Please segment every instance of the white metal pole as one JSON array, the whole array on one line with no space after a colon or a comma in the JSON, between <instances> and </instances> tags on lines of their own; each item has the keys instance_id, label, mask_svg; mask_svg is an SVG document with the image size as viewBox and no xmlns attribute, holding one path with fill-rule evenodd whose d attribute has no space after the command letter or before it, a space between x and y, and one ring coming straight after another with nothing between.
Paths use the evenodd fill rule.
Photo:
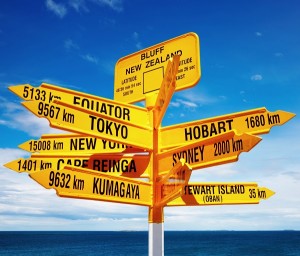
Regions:
<instances>
[{"instance_id":1,"label":"white metal pole","mask_svg":"<svg viewBox=\"0 0 300 256\"><path fill-rule=\"evenodd\" d=\"M164 227L163 222L161 223L149 223L148 240L148 248L149 256L164 256Z\"/></svg>"}]
</instances>

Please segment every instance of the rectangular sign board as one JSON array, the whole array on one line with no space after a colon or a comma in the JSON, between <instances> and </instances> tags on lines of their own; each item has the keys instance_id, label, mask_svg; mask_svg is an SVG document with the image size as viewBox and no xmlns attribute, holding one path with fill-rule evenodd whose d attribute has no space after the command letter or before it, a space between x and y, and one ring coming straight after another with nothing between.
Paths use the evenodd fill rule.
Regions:
<instances>
[{"instance_id":1,"label":"rectangular sign board","mask_svg":"<svg viewBox=\"0 0 300 256\"><path fill-rule=\"evenodd\" d=\"M197 34L191 32L158 44L129 55L118 60L115 67L114 96L115 100L127 103L131 103L145 100L146 94L158 90L160 88L168 62L173 56L178 55L180 56L180 60L178 72L176 79L176 91L196 85L200 79L201 75L200 62L200 54L199 39Z\"/></svg>"}]
</instances>

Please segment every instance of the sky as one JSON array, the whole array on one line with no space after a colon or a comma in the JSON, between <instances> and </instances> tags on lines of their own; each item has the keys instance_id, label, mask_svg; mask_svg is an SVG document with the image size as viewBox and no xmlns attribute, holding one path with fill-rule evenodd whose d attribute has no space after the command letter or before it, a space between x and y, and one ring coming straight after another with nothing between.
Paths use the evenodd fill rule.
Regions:
<instances>
[{"instance_id":1,"label":"sky","mask_svg":"<svg viewBox=\"0 0 300 256\"><path fill-rule=\"evenodd\" d=\"M263 107L270 111L283 110L297 115L283 126L274 126L268 134L261 135L262 141L248 153L242 153L237 162L193 171L191 180L195 182L255 182L276 192L274 196L255 205L230 205L165 208L164 230L282 230L289 229L300 230L300 138L299 134L300 124L298 116L300 97L300 1L258 0L244 1L226 0L199 1L185 0L148 1L144 0L12 0L0 2L0 201L0 230L148 230L148 207L87 200L59 198L53 189L47 190L23 173L19 174L4 167L6 163L21 157L30 157L28 153L17 146L30 139L37 139L43 134L60 132L51 128L47 120L38 118L32 114L21 105L22 100L8 90L9 86L28 83L35 87L44 82L106 98L113 99L115 63L122 57L183 34L193 32L199 36L200 44L201 79L194 87L175 93L164 117L162 126L186 122Z\"/></svg>"}]
</instances>

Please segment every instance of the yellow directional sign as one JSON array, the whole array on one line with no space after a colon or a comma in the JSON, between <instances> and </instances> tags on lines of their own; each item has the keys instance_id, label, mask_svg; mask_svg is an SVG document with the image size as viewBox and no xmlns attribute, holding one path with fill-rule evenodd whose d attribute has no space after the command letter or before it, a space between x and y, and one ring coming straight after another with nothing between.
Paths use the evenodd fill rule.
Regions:
<instances>
[{"instance_id":1,"label":"yellow directional sign","mask_svg":"<svg viewBox=\"0 0 300 256\"><path fill-rule=\"evenodd\" d=\"M184 194L180 197L173 200L168 203L168 206L199 206L214 205L237 204L255 204L259 203L261 199L267 199L276 193L264 187L260 187L255 183L246 183L242 182L236 183L233 182L229 183L222 183L218 182L214 183L208 182L206 183L189 183L185 186L184 190Z\"/></svg>"},{"instance_id":2,"label":"yellow directional sign","mask_svg":"<svg viewBox=\"0 0 300 256\"><path fill-rule=\"evenodd\" d=\"M184 194L184 188L187 184L190 178L192 170L190 166L186 163L184 159L180 159L180 163L179 161L170 171L167 175L161 176L161 178L158 182L157 187L159 191L159 200L156 205L157 206L163 206L167 204L167 202L171 201L180 196Z\"/></svg>"},{"instance_id":3,"label":"yellow directional sign","mask_svg":"<svg viewBox=\"0 0 300 256\"><path fill-rule=\"evenodd\" d=\"M112 118L122 123L129 124L139 125L149 127L149 118L147 110L144 108L119 102L96 96L68 89L45 83L43 83L38 87L34 87L29 84L25 84L13 86L10 86L9 89L10 90L23 99L27 101L31 101L32 100L42 102L46 107L47 103L50 106L55 100L59 100L74 106L80 109L84 110L88 110L95 113L98 113L108 118Z\"/></svg>"},{"instance_id":4,"label":"yellow directional sign","mask_svg":"<svg viewBox=\"0 0 300 256\"><path fill-rule=\"evenodd\" d=\"M120 144L115 142L81 134L71 133L73 134L50 134L42 135L40 139L36 140L29 140L25 142L18 146L20 148L26 151L33 153L37 152L41 153L54 154L79 154L86 153L90 154L101 153L130 153L145 152L141 149L132 147L124 144Z\"/></svg>"},{"instance_id":5,"label":"yellow directional sign","mask_svg":"<svg viewBox=\"0 0 300 256\"><path fill-rule=\"evenodd\" d=\"M138 127L134 124L128 125L118 122L114 119L110 119L102 114L92 112L88 110L84 110L62 102L52 103L50 104L39 101L27 101L22 103L26 108L39 117L44 117L48 119L51 127L57 128L73 132L80 133L103 139L113 141L119 143L133 146L144 149L152 149L152 132L150 129Z\"/></svg>"},{"instance_id":6,"label":"yellow directional sign","mask_svg":"<svg viewBox=\"0 0 300 256\"><path fill-rule=\"evenodd\" d=\"M104 173L108 173L114 176L121 176L134 178L145 177L145 178L149 177L149 163L150 157L149 155L135 154L110 154L76 155L55 155L33 154L29 159L20 158L5 164L6 167L17 172L24 172L31 173L39 171L43 171L49 169L56 170L60 170L67 166L80 167Z\"/></svg>"},{"instance_id":7,"label":"yellow directional sign","mask_svg":"<svg viewBox=\"0 0 300 256\"><path fill-rule=\"evenodd\" d=\"M173 61L169 61L166 70L165 75L160 88L157 98L155 106L155 115L157 115L155 119L155 121L154 128L158 128L161 124L161 122L165 113L170 102L176 87L176 75L178 71L178 69L180 57L179 55L175 55L172 60Z\"/></svg>"},{"instance_id":8,"label":"yellow directional sign","mask_svg":"<svg viewBox=\"0 0 300 256\"><path fill-rule=\"evenodd\" d=\"M236 130L237 133L248 133L256 135L268 133L273 126L278 125L282 125L295 116L295 114L279 110L275 112L269 112L265 107L256 109L220 116L199 120L193 122L183 123L162 128L161 131L160 149L162 150L179 146L185 143L194 141L201 140L233 130Z\"/></svg>"},{"instance_id":9,"label":"yellow directional sign","mask_svg":"<svg viewBox=\"0 0 300 256\"><path fill-rule=\"evenodd\" d=\"M159 165L159 169L160 173L166 172L171 166L173 166L182 159L185 159L188 164L190 165L193 170L206 167L223 164L239 160L238 157L241 152L247 152L254 147L257 143L261 141L261 138L253 135L248 134L236 135L234 131L231 131L226 133L206 139L201 141L197 141L193 143L186 143L185 145L163 152L158 155Z\"/></svg>"},{"instance_id":10,"label":"yellow directional sign","mask_svg":"<svg viewBox=\"0 0 300 256\"><path fill-rule=\"evenodd\" d=\"M59 196L66 197L86 199L106 201L112 202L151 206L151 184L147 182L123 177L114 177L110 175L93 171L88 171L88 170L76 167L64 167L64 169L59 171L48 169L41 172L30 173L30 177L47 189L54 188Z\"/></svg>"},{"instance_id":11,"label":"yellow directional sign","mask_svg":"<svg viewBox=\"0 0 300 256\"><path fill-rule=\"evenodd\" d=\"M196 33L188 33L169 40L129 55L118 60L115 67L114 95L114 99L123 102L130 103L140 101L145 99L147 93L159 90L160 86L160 81L162 81L165 69L169 60L176 55L180 55L180 60L178 73L176 77L177 83L176 90L180 90L186 88L191 87L198 83L201 76L200 63L200 58L199 39Z\"/></svg>"}]
</instances>

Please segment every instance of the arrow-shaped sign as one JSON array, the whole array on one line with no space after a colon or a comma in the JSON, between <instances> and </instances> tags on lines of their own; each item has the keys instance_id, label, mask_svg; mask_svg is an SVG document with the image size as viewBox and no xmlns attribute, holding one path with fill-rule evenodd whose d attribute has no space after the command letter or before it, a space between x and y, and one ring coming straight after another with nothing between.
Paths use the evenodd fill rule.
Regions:
<instances>
[{"instance_id":1,"label":"arrow-shaped sign","mask_svg":"<svg viewBox=\"0 0 300 256\"><path fill-rule=\"evenodd\" d=\"M18 147L26 151L33 153L40 152L38 153L57 154L79 154L86 153L90 154L109 153L130 153L145 152L141 149L131 147L124 144L120 144L115 142L81 134L74 134L48 134L42 135L40 139L36 140L29 140L19 145Z\"/></svg>"},{"instance_id":2,"label":"arrow-shaped sign","mask_svg":"<svg viewBox=\"0 0 300 256\"><path fill-rule=\"evenodd\" d=\"M29 158L27 159L22 158L12 161L4 165L6 167L17 172L24 172L31 173L39 171L43 171L48 169L57 170L62 170L66 166L79 167L92 170L103 173L108 173L114 176L121 176L133 178L145 177L149 177L149 164L150 156L143 154L116 154L72 155L56 155L34 154Z\"/></svg>"},{"instance_id":3,"label":"arrow-shaped sign","mask_svg":"<svg viewBox=\"0 0 300 256\"><path fill-rule=\"evenodd\" d=\"M234 131L231 131L226 133L203 140L192 143L187 143L184 145L158 154L159 163L159 167L160 173L166 172L170 167L175 165L179 160L183 158L191 167L194 170L207 167L233 162L238 160L238 157L241 152L247 152L252 149L255 145L261 141L261 138L253 135L248 134L236 135Z\"/></svg>"},{"instance_id":4,"label":"arrow-shaped sign","mask_svg":"<svg viewBox=\"0 0 300 256\"><path fill-rule=\"evenodd\" d=\"M22 103L26 108L39 117L43 117L48 119L51 127L57 128L73 132L80 133L103 139L117 142L118 143L129 145L144 149L152 149L152 129L142 128L135 125L126 125L113 118L109 118L101 114L92 112L88 110L84 110L62 102L52 103L50 104L39 101L27 101Z\"/></svg>"},{"instance_id":5,"label":"arrow-shaped sign","mask_svg":"<svg viewBox=\"0 0 300 256\"><path fill-rule=\"evenodd\" d=\"M23 99L27 101L36 101L43 102L44 105L48 104L50 105L56 100L64 102L76 107L77 109L88 110L94 113L98 113L107 118L113 118L124 124L130 124L143 127L150 127L148 111L144 108L116 101L76 91L53 85L45 83L43 83L38 87L34 87L29 84L18 85L9 87L10 90Z\"/></svg>"},{"instance_id":6,"label":"arrow-shaped sign","mask_svg":"<svg viewBox=\"0 0 300 256\"><path fill-rule=\"evenodd\" d=\"M41 172L30 173L30 177L47 189L54 188L59 196L64 197L87 199L132 204L150 206L151 204L151 184L147 182L123 177L114 177L110 175L75 167L69 167L69 166L59 171L48 169Z\"/></svg>"},{"instance_id":7,"label":"arrow-shaped sign","mask_svg":"<svg viewBox=\"0 0 300 256\"><path fill-rule=\"evenodd\" d=\"M218 182L214 183L208 182L206 183L189 183L185 186L184 190L184 194L180 197L173 200L168 203L168 206L197 206L214 205L237 204L255 204L259 203L261 199L267 199L276 193L265 187L260 187L255 183L239 182L224 183Z\"/></svg>"},{"instance_id":8,"label":"arrow-shaped sign","mask_svg":"<svg viewBox=\"0 0 300 256\"><path fill-rule=\"evenodd\" d=\"M160 150L176 147L189 142L201 140L233 130L240 134L243 133L249 133L255 135L268 133L273 126L280 125L285 123L295 116L295 114L279 110L275 112L269 112L265 107L256 109L220 116L199 120L192 122L184 123L161 128L161 141Z\"/></svg>"}]
</instances>

